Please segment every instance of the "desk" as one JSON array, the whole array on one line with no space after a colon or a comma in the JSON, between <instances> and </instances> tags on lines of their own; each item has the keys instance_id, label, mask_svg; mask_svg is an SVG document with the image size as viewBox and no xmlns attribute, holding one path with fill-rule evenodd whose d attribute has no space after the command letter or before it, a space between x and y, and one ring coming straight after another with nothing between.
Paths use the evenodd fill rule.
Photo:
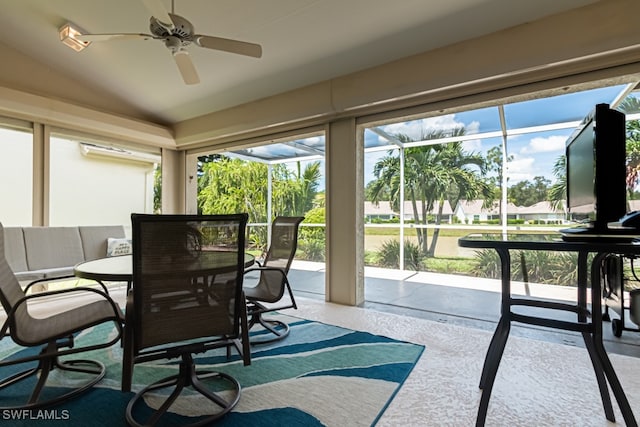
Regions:
<instances>
[{"instance_id":1,"label":"desk","mask_svg":"<svg viewBox=\"0 0 640 427\"><path fill-rule=\"evenodd\" d=\"M581 332L594 369L607 420L614 422L615 418L607 384L609 384L620 408L627 426L637 426L633 413L604 347L602 337L602 308L601 273L599 267L607 254L617 254L636 255L640 254L640 245L632 242L624 243L596 239L584 241L563 241L559 234L547 235L501 234L473 234L459 239L458 244L462 247L481 249L495 249L499 255L501 264L501 316L487 351L480 380L482 394L476 422L476 426L483 426L485 422L491 391L510 330L510 326L513 321L547 327ZM577 252L578 256L577 304L544 301L523 297L515 297L511 295L511 263L510 250ZM576 322L524 315L512 311L513 306L525 306L568 311L576 314ZM587 308L587 289L591 285L591 314ZM588 258L589 253L596 254L589 269ZM587 321L590 313L592 321ZM590 282L588 279L590 269Z\"/></svg>"},{"instance_id":2,"label":"desk","mask_svg":"<svg viewBox=\"0 0 640 427\"><path fill-rule=\"evenodd\" d=\"M132 269L132 255L124 255L122 256L110 257L98 259L77 264L74 268L74 273L77 277L86 279L95 280L99 282L106 281L126 281L128 284L128 291L131 284L133 276ZM244 258L245 268L249 267L254 264L255 259L253 255L245 253Z\"/></svg>"}]
</instances>

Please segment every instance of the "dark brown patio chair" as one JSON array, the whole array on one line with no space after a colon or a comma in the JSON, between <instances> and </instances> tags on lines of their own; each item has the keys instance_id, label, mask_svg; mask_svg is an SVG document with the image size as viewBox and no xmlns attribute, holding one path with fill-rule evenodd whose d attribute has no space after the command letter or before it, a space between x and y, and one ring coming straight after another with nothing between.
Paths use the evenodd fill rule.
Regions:
<instances>
[{"instance_id":1,"label":"dark brown patio chair","mask_svg":"<svg viewBox=\"0 0 640 427\"><path fill-rule=\"evenodd\" d=\"M0 381L0 409L36 409L56 405L87 391L105 376L105 367L101 362L81 359L75 360L60 357L111 346L120 339L122 331L122 316L120 308L108 295L106 290L87 287L80 287L35 293L27 295L18 282L5 257L4 242L4 229L0 223L0 301L7 317L0 330L1 339L11 338L18 346L42 348L38 351L27 351L20 353L31 353L25 356L7 357L0 362L0 368L12 372ZM79 298L73 308L47 317L33 317L30 311L30 304L35 300L65 294L74 294L80 297L88 295L95 297L90 299ZM75 335L83 330L107 322L113 322L117 332L109 341L80 347L74 347ZM64 372L71 372L69 382L70 386L60 386L58 379L55 387L48 383L49 373L55 369ZM29 366L16 373L16 365L24 365ZM30 391L21 398L23 388L18 383Z\"/></svg>"},{"instance_id":2,"label":"dark brown patio chair","mask_svg":"<svg viewBox=\"0 0 640 427\"><path fill-rule=\"evenodd\" d=\"M287 276L297 248L298 232L300 223L304 220L304 217L293 217L277 216L272 224L270 244L264 261L257 267L250 268L245 271L245 275L255 272L259 273L256 284L245 285L244 290L248 305L249 329L258 324L264 328L266 332L254 334L251 340L252 344L272 342L285 338L289 332L289 326L281 320L263 317L264 313L291 308L297 309L293 293ZM288 298L283 300L285 289L288 293Z\"/></svg>"},{"instance_id":3,"label":"dark brown patio chair","mask_svg":"<svg viewBox=\"0 0 640 427\"><path fill-rule=\"evenodd\" d=\"M168 411L187 386L204 397L201 407L206 409L207 415L198 418L193 425L204 425L227 414L239 402L241 388L236 379L224 373L197 370L193 355L217 348L225 348L229 358L231 346L235 348L241 356L245 365L250 364L250 356L245 302L242 287L243 279L246 214L220 215L154 215L132 214L133 286L127 302L123 362L122 391L131 391L134 364L162 359L180 359L178 373L144 387L130 401L126 410L126 419L129 425L154 425L165 419ZM153 394L164 402L143 422L135 419L141 399ZM231 390L224 394L213 391L216 386Z\"/></svg>"}]
</instances>

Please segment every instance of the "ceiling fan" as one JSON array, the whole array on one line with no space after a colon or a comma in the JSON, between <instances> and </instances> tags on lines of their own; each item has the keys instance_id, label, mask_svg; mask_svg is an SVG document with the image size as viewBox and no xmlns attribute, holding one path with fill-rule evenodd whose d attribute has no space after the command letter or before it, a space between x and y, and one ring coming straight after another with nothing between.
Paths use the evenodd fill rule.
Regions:
<instances>
[{"instance_id":1,"label":"ceiling fan","mask_svg":"<svg viewBox=\"0 0 640 427\"><path fill-rule=\"evenodd\" d=\"M88 34L78 35L77 38L85 42L114 40L115 39L149 39L162 40L171 53L185 83L189 85L200 83L198 74L186 48L193 44L200 47L243 55L258 58L262 57L262 49L260 45L237 40L223 38L205 35L196 34L193 25L184 17L174 14L173 0L171 14L167 11L161 0L141 0L151 14L149 27L151 34L137 33L102 34Z\"/></svg>"}]
</instances>

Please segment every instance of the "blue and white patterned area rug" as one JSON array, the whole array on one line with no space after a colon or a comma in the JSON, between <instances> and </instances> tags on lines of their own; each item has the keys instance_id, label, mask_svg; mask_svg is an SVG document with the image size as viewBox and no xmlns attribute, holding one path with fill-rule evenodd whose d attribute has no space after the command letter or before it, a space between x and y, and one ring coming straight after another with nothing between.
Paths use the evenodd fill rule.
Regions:
<instances>
[{"instance_id":1,"label":"blue and white patterned area rug","mask_svg":"<svg viewBox=\"0 0 640 427\"><path fill-rule=\"evenodd\" d=\"M369 426L375 424L412 370L424 350L423 346L326 324L287 316L281 316L291 325L290 335L280 342L252 347L252 364L245 367L236 355L228 361L223 350L197 355L196 362L198 369L224 371L238 379L242 387L241 399L234 410L215 424L222 426ZM23 413L0 411L0 419L8 421L13 426L125 426L125 408L134 393L121 393L120 388L122 350L119 343L110 348L86 353L80 357L100 360L107 366L107 375L94 389L73 400L50 409ZM172 408L172 413L164 425L178 425L192 422L211 410L203 399L185 394ZM134 392L152 382L170 375L178 368L175 363L158 361L136 365L134 369ZM100 326L82 333L76 340L77 346L103 338L115 332L111 327ZM5 358L27 350L7 344L10 339L6 338L0 341L0 357ZM0 394L0 406L7 406L13 397L3 390ZM11 368L2 368L0 376L5 377ZM146 401L150 407L156 406L156 402Z\"/></svg>"}]
</instances>

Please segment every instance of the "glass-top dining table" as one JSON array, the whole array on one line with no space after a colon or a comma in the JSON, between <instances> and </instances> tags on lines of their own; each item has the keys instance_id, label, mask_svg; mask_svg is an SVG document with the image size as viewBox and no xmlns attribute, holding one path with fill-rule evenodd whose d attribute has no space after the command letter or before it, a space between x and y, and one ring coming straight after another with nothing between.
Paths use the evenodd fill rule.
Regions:
<instances>
[{"instance_id":1,"label":"glass-top dining table","mask_svg":"<svg viewBox=\"0 0 640 427\"><path fill-rule=\"evenodd\" d=\"M84 262L77 264L74 268L74 275L79 278L94 280L100 282L127 282L127 291L130 287L133 280L133 262L132 255L123 255L121 256L107 257ZM255 257L248 253L244 253L244 267L247 268L253 265L255 261Z\"/></svg>"}]
</instances>

